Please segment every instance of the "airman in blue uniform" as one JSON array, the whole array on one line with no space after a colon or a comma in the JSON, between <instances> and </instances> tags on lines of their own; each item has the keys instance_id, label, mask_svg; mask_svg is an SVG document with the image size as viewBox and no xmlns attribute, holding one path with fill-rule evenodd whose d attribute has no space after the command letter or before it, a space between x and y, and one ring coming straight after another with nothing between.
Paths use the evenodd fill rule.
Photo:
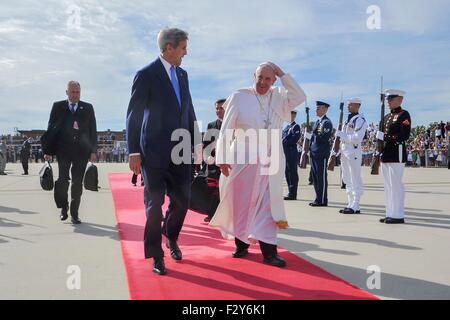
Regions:
<instances>
[{"instance_id":1,"label":"airman in blue uniform","mask_svg":"<svg viewBox=\"0 0 450 320\"><path fill-rule=\"evenodd\" d=\"M327 169L328 159L330 155L331 147L330 139L332 134L333 128L332 122L330 120L326 115L327 111L330 106L327 102L316 101L316 113L319 119L315 122L311 136L311 140L310 153L313 182L316 195L314 202L310 203L310 206L317 207L324 207L328 205L327 191L328 187L327 174Z\"/></svg>"},{"instance_id":2,"label":"airman in blue uniform","mask_svg":"<svg viewBox=\"0 0 450 320\"><path fill-rule=\"evenodd\" d=\"M291 111L291 123L283 130L282 139L283 149L286 160L285 176L288 186L288 196L283 199L286 200L297 200L297 192L299 179L298 175L297 166L299 160L299 156L297 148L297 143L300 139L301 131L300 127L295 121L297 113L296 111Z\"/></svg>"}]
</instances>

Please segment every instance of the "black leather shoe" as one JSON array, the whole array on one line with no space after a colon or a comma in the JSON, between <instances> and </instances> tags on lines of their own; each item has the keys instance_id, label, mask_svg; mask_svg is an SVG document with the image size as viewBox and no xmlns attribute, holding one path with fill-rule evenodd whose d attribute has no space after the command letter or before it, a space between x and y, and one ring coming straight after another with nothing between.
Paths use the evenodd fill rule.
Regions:
<instances>
[{"instance_id":1,"label":"black leather shoe","mask_svg":"<svg viewBox=\"0 0 450 320\"><path fill-rule=\"evenodd\" d=\"M278 255L275 255L271 257L264 258L263 263L282 268L286 266L286 262L283 258Z\"/></svg>"},{"instance_id":2,"label":"black leather shoe","mask_svg":"<svg viewBox=\"0 0 450 320\"><path fill-rule=\"evenodd\" d=\"M387 218L383 218L378 221L381 223L385 223L386 219Z\"/></svg>"},{"instance_id":3,"label":"black leather shoe","mask_svg":"<svg viewBox=\"0 0 450 320\"><path fill-rule=\"evenodd\" d=\"M64 208L62 208L61 211L60 220L63 221L67 220L68 216L68 208L66 207Z\"/></svg>"},{"instance_id":4,"label":"black leather shoe","mask_svg":"<svg viewBox=\"0 0 450 320\"><path fill-rule=\"evenodd\" d=\"M164 260L163 258L156 259L155 257L153 264L153 268L152 271L157 274L160 275L164 275L166 274L166 270Z\"/></svg>"},{"instance_id":5,"label":"black leather shoe","mask_svg":"<svg viewBox=\"0 0 450 320\"><path fill-rule=\"evenodd\" d=\"M350 208L345 208L345 209L340 211L341 213L346 214L360 214L360 210L358 210L356 211Z\"/></svg>"},{"instance_id":6,"label":"black leather shoe","mask_svg":"<svg viewBox=\"0 0 450 320\"><path fill-rule=\"evenodd\" d=\"M74 224L80 224L82 223L81 220L77 217L72 216L71 218L71 222Z\"/></svg>"},{"instance_id":7,"label":"black leather shoe","mask_svg":"<svg viewBox=\"0 0 450 320\"><path fill-rule=\"evenodd\" d=\"M167 239L166 244L167 248L171 249L170 250L170 254L173 259L178 261L181 260L182 260L182 253L179 247L178 246L176 241L171 240Z\"/></svg>"},{"instance_id":8,"label":"black leather shoe","mask_svg":"<svg viewBox=\"0 0 450 320\"><path fill-rule=\"evenodd\" d=\"M233 250L232 256L235 258L242 258L246 256L247 254L248 256L248 249L244 248L237 248L234 252Z\"/></svg>"},{"instance_id":9,"label":"black leather shoe","mask_svg":"<svg viewBox=\"0 0 450 320\"><path fill-rule=\"evenodd\" d=\"M404 219L387 218L386 218L385 223L388 224L403 224L405 223Z\"/></svg>"},{"instance_id":10,"label":"black leather shoe","mask_svg":"<svg viewBox=\"0 0 450 320\"><path fill-rule=\"evenodd\" d=\"M346 208L339 210L339 213L344 213L345 210L350 209L346 207Z\"/></svg>"},{"instance_id":11,"label":"black leather shoe","mask_svg":"<svg viewBox=\"0 0 450 320\"><path fill-rule=\"evenodd\" d=\"M292 201L297 200L297 198L286 196L288 197L284 197L284 200L288 201Z\"/></svg>"},{"instance_id":12,"label":"black leather shoe","mask_svg":"<svg viewBox=\"0 0 450 320\"><path fill-rule=\"evenodd\" d=\"M314 202L309 204L309 205L313 207L326 207L329 206L325 203L326 204L322 204Z\"/></svg>"}]
</instances>

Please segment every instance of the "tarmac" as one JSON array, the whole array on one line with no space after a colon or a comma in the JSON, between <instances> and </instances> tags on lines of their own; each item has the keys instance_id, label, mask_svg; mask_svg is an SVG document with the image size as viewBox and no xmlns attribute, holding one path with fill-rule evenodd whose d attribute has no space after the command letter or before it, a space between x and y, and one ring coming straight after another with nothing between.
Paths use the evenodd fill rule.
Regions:
<instances>
[{"instance_id":1,"label":"tarmac","mask_svg":"<svg viewBox=\"0 0 450 320\"><path fill-rule=\"evenodd\" d=\"M384 214L384 196L382 176L371 176L368 168L363 168L365 192L362 198L360 215L339 215L338 210L346 206L346 193L340 188L339 167L333 172L329 172L329 206L325 208L311 208L308 204L314 197L313 187L306 184L309 170L300 170L299 200L285 203L290 228L279 233L279 244L301 257L321 267L331 273L383 299L450 299L450 170L438 168L406 168L404 180L406 191L406 225L388 225L377 222ZM84 190L80 210L81 225L72 225L69 220L61 223L53 198L53 193L40 189L38 172L42 164L31 163L28 176L22 176L21 164L7 164L7 176L0 176L0 299L89 299L129 299L128 289L116 224L113 202L107 177L110 172L129 172L127 164L98 164L101 190L97 193ZM56 162L53 166L55 174L58 168Z\"/></svg>"}]
</instances>

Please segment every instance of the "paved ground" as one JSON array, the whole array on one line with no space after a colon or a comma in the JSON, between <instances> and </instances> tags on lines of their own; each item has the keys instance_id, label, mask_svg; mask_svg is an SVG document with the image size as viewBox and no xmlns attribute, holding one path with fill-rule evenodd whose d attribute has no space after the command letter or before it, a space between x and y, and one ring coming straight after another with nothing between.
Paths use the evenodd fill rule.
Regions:
<instances>
[{"instance_id":1,"label":"paved ground","mask_svg":"<svg viewBox=\"0 0 450 320\"><path fill-rule=\"evenodd\" d=\"M450 252L449 248L450 230L450 172L446 169L409 169L405 170L407 225L385 225L377 222L384 212L384 196L381 176L370 176L367 167L364 171L366 191L362 201L362 214L358 216L345 216L338 213L339 208L345 206L346 193L338 187L339 169L330 175L329 208L312 209L307 204L313 197L313 188L306 185L307 171L301 171L300 201L285 203L291 228L280 234L280 244L304 258L384 299L450 299ZM38 174L41 164L31 164L29 176L21 176L21 166L8 164L7 170L8 176L0 176L0 299L128 299L128 292L116 226L112 199L107 180L107 172L127 172L127 164L99 164L101 191L97 193L85 191L79 216L85 222L78 227L58 220L59 213L53 203L53 194L40 190ZM380 289L369 290L366 286L368 277L367 266L377 265L381 270ZM79 266L81 273L81 290L71 290L67 289L67 281L73 277L67 273L69 266Z\"/></svg>"}]
</instances>

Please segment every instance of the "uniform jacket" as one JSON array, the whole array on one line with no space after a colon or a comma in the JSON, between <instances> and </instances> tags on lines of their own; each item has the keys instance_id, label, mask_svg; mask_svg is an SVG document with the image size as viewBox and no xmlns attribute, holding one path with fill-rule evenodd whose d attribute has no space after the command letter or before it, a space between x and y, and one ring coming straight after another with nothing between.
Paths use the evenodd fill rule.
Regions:
<instances>
[{"instance_id":1,"label":"uniform jacket","mask_svg":"<svg viewBox=\"0 0 450 320\"><path fill-rule=\"evenodd\" d=\"M328 158L330 154L331 148L330 140L333 130L333 126L331 121L326 115L320 120L316 121L313 127L311 142L310 151L311 156L315 158Z\"/></svg>"},{"instance_id":2,"label":"uniform jacket","mask_svg":"<svg viewBox=\"0 0 450 320\"><path fill-rule=\"evenodd\" d=\"M381 155L381 161L385 163L405 163L407 159L407 152L405 143L410 138L411 124L411 118L409 112L399 107L399 108L392 110L390 114L386 115L384 119L385 129L384 134L385 132L384 140L385 142L384 149Z\"/></svg>"}]
</instances>

